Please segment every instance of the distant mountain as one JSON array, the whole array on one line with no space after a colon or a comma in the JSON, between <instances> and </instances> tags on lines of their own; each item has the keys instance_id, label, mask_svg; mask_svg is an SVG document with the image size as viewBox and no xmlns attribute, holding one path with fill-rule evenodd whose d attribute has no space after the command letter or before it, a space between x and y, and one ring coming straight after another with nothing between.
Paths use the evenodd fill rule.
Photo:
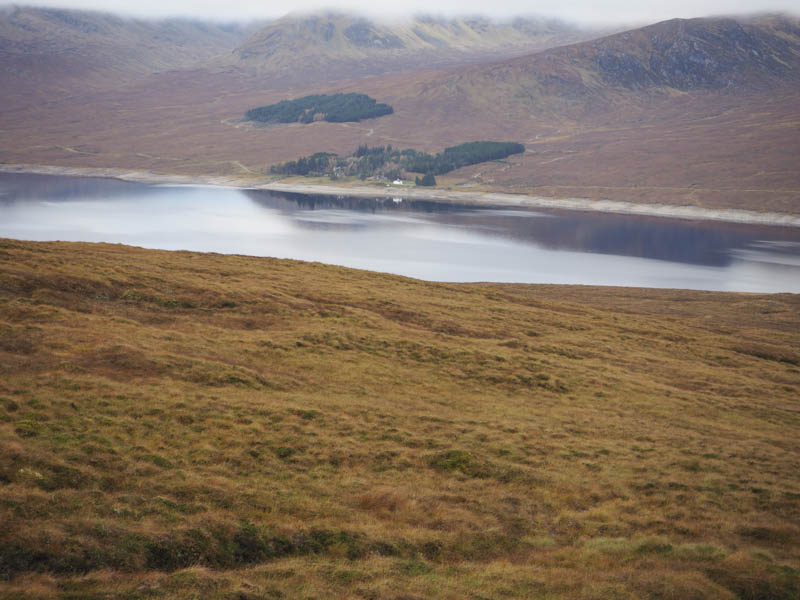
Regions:
<instances>
[{"instance_id":1,"label":"distant mountain","mask_svg":"<svg viewBox=\"0 0 800 600\"><path fill-rule=\"evenodd\" d=\"M127 19L106 13L26 7L0 7L0 83L6 95L19 97L28 94L52 93L57 90L67 91L95 87L111 87L155 72L189 68L200 65L218 55L228 53L245 38L247 31L237 25L224 25L177 19L157 21Z\"/></svg>"},{"instance_id":2,"label":"distant mountain","mask_svg":"<svg viewBox=\"0 0 800 600\"><path fill-rule=\"evenodd\" d=\"M731 19L674 19L632 32L619 34L563 51L566 58L590 64L605 83L632 89L659 87L681 90L753 87L766 80L793 79L800 82L800 21L782 17L772 17L750 22L741 22Z\"/></svg>"},{"instance_id":3,"label":"distant mountain","mask_svg":"<svg viewBox=\"0 0 800 600\"><path fill-rule=\"evenodd\" d=\"M752 20L718 19L675 19L598 39L557 48L489 65L483 65L457 70L442 81L426 88L427 95L436 96L438 86L480 96L483 103L489 95L504 105L514 105L528 112L532 107L580 119L580 111L608 110L654 94L678 94L694 91L726 90L730 92L755 91L778 86L800 86L800 21L786 16L772 16Z\"/></svg>"},{"instance_id":4,"label":"distant mountain","mask_svg":"<svg viewBox=\"0 0 800 600\"><path fill-rule=\"evenodd\" d=\"M381 73L389 70L462 64L516 55L596 37L598 32L579 29L554 20L529 18L519 18L509 23L496 23L486 18L442 19L421 17L400 22L383 23L350 14L325 13L306 15L289 15L268 24L252 35L234 51L237 66L294 80L332 79L344 76Z\"/></svg>"}]
</instances>

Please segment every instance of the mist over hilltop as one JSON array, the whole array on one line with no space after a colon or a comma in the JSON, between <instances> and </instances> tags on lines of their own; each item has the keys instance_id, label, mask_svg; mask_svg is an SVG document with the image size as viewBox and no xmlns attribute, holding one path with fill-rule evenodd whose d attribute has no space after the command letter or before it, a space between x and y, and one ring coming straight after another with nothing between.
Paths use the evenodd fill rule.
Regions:
<instances>
[{"instance_id":1,"label":"mist over hilltop","mask_svg":"<svg viewBox=\"0 0 800 600\"><path fill-rule=\"evenodd\" d=\"M403 2L377 5L363 0L343 0L334 4L337 10L357 13L386 19L407 18L421 14L432 14L436 16L457 17L484 15L497 20L507 20L516 16L536 14L585 25L645 24L673 18L686 18L719 15L770 12L788 12L797 14L800 10L795 0L739 0L733 3L728 0L670 0L653 5L640 3L633 0L615 0L598 4L589 0L577 0L567 3L550 0L539 1L534 6L522 0L501 0L491 3L474 0L445 0L437 2L433 11L430 3L419 0L407 0ZM176 0L166 3L155 0L142 0L134 4L120 0L28 0L25 5L109 11L133 16L158 18L178 16L227 21L245 21L253 19L278 18L292 12L317 12L331 9L333 3L317 0L280 1L265 3L254 0L210 0L200 3L189 0Z\"/></svg>"}]
</instances>

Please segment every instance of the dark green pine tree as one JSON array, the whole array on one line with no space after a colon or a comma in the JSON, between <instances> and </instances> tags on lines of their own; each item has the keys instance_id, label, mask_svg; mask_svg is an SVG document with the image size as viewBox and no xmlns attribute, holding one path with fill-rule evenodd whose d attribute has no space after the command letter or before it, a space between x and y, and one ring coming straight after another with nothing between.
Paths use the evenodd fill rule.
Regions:
<instances>
[{"instance_id":1,"label":"dark green pine tree","mask_svg":"<svg viewBox=\"0 0 800 600\"><path fill-rule=\"evenodd\" d=\"M416 183L417 185L426 186L436 186L436 181L433 173L429 171L424 175L421 179L417 178Z\"/></svg>"}]
</instances>

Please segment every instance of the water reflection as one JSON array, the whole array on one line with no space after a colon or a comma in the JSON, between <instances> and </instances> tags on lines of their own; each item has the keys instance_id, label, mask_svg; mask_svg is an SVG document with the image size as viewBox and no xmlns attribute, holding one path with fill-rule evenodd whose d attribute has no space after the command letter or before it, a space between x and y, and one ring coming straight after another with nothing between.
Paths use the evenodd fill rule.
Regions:
<instances>
[{"instance_id":1,"label":"water reflection","mask_svg":"<svg viewBox=\"0 0 800 600\"><path fill-rule=\"evenodd\" d=\"M0 237L39 240L108 241L161 249L184 249L311 260L444 281L491 281L592 284L753 291L800 291L800 230L574 212L471 207L419 201L316 196L204 187L154 186L99 179L0 174Z\"/></svg>"},{"instance_id":2,"label":"water reflection","mask_svg":"<svg viewBox=\"0 0 800 600\"><path fill-rule=\"evenodd\" d=\"M51 202L105 200L132 194L141 195L158 194L158 187L111 179L32 175L34 174L0 173L0 202L7 205L17 202L46 199Z\"/></svg>"},{"instance_id":3,"label":"water reflection","mask_svg":"<svg viewBox=\"0 0 800 600\"><path fill-rule=\"evenodd\" d=\"M724 267L730 265L735 257L744 258L746 249L752 247L767 248L770 256L779 249L785 253L792 252L800 258L800 244L788 240L798 239L798 231L790 229L663 219L598 213L469 207L460 205L411 200L399 204L388 200L287 194L248 190L246 195L260 206L292 213L307 211L307 215L294 217L300 225L312 229L329 229L354 230L402 222L404 214L408 222L427 222L449 227L463 227L475 232L519 241L550 249L636 257L691 264ZM761 238L765 237L777 237L767 247ZM358 217L358 213L365 213L379 218Z\"/></svg>"}]
</instances>

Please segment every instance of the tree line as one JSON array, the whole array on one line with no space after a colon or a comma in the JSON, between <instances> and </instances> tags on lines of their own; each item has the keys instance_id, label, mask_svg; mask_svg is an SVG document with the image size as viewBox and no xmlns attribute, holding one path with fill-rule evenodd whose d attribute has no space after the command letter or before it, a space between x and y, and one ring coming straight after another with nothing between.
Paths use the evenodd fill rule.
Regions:
<instances>
[{"instance_id":1,"label":"tree line","mask_svg":"<svg viewBox=\"0 0 800 600\"><path fill-rule=\"evenodd\" d=\"M464 143L456 146L446 148L443 152L433 155L425 153L415 153L406 160L406 169L413 172L426 173L432 173L436 175L441 175L463 167L488 161L502 159L514 154L522 153L525 149L522 144L514 142L477 141Z\"/></svg>"},{"instance_id":2,"label":"tree line","mask_svg":"<svg viewBox=\"0 0 800 600\"><path fill-rule=\"evenodd\" d=\"M425 176L416 178L417 185L435 185L435 175L441 175L465 166L493 160L503 159L511 155L524 152L525 148L522 144L513 142L478 141L470 142L447 148L443 151L433 155L412 149L396 150L390 145L370 147L365 144L360 146L350 155L342 157L329 153L320 152L310 156L272 166L270 172L274 174L310 176L328 176L334 179L345 176L357 176L362 179L375 176L390 179L402 177L404 172L421 173Z\"/></svg>"}]
</instances>

